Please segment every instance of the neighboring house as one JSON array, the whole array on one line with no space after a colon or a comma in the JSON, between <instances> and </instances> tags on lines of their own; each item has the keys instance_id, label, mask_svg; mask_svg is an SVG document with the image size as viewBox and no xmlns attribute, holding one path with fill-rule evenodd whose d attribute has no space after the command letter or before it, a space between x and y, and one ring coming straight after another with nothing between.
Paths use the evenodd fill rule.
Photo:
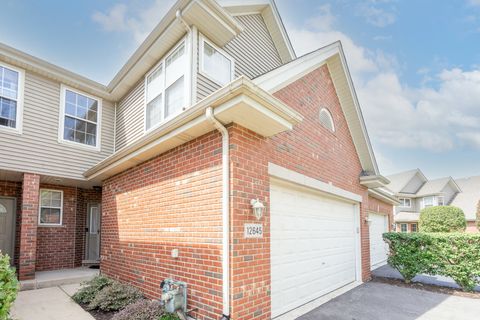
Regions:
<instances>
[{"instance_id":1,"label":"neighboring house","mask_svg":"<svg viewBox=\"0 0 480 320\"><path fill-rule=\"evenodd\" d=\"M460 179L455 179L448 177L432 180L428 180L419 169L416 169L392 175L387 177L390 181L388 188L394 192L400 203L395 208L394 218L396 226L396 230L400 232L416 232L418 229L418 223L420 212L423 208L432 206L451 205L459 207L464 211L467 222L467 231L472 232L478 232L475 226L476 216L476 208L477 204L480 199L480 177L475 177Z\"/></svg>"},{"instance_id":2,"label":"neighboring house","mask_svg":"<svg viewBox=\"0 0 480 320\"><path fill-rule=\"evenodd\" d=\"M467 222L467 232L478 233L478 229L476 225L477 215L477 207L480 200L480 176L474 176L466 178L455 179L455 181L461 190L452 201L451 205L461 208L465 214Z\"/></svg>"},{"instance_id":3,"label":"neighboring house","mask_svg":"<svg viewBox=\"0 0 480 320\"><path fill-rule=\"evenodd\" d=\"M159 298L161 281L168 277L187 282L189 308L197 319L219 318L222 314L237 319L269 319L342 287L369 279L371 267L386 262L385 245L380 234L391 229L395 197L384 188L388 181L379 173L341 45L337 42L297 58L273 2L259 0L257 4L242 5L231 1L223 7L213 0L178 0L109 84L105 86L4 45L0 45L0 179L1 249L12 255L21 280L35 278L35 271L68 268L100 261L101 273L136 285L152 298Z\"/></svg>"}]
</instances>

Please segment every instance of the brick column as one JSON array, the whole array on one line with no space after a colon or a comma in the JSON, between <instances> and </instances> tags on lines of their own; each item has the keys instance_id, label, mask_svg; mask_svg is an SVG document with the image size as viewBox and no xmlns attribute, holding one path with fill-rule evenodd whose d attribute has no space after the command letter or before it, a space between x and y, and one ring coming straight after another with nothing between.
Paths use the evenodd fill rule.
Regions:
<instances>
[{"instance_id":1,"label":"brick column","mask_svg":"<svg viewBox=\"0 0 480 320\"><path fill-rule=\"evenodd\" d=\"M19 263L19 279L24 280L35 279L35 274L36 251L37 239L37 226L39 203L39 190L40 176L35 174L25 173L23 180L22 193L20 230Z\"/></svg>"}]
</instances>

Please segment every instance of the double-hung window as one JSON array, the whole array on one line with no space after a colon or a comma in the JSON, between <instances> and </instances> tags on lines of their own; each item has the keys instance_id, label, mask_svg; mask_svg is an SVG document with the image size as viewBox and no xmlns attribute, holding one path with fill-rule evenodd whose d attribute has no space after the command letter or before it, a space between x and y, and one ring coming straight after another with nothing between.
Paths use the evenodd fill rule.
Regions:
<instances>
[{"instance_id":1,"label":"double-hung window","mask_svg":"<svg viewBox=\"0 0 480 320\"><path fill-rule=\"evenodd\" d=\"M76 143L76 144L99 149L100 120L101 116L101 100L93 97L62 86L62 103L61 108L62 114L60 127L62 128L60 135L61 141Z\"/></svg>"},{"instance_id":2,"label":"double-hung window","mask_svg":"<svg viewBox=\"0 0 480 320\"><path fill-rule=\"evenodd\" d=\"M423 198L423 208L431 207L435 205L434 201L435 199L435 197L433 196L428 196Z\"/></svg>"},{"instance_id":3,"label":"double-hung window","mask_svg":"<svg viewBox=\"0 0 480 320\"><path fill-rule=\"evenodd\" d=\"M400 198L399 197L400 207L405 208L410 208L411 206L411 199L407 198Z\"/></svg>"},{"instance_id":4,"label":"double-hung window","mask_svg":"<svg viewBox=\"0 0 480 320\"><path fill-rule=\"evenodd\" d=\"M187 99L186 77L188 65L187 60L186 43L184 39L180 44L175 47L172 52L167 55L146 77L146 98L145 121L145 129L149 130L165 120L180 113L186 105Z\"/></svg>"},{"instance_id":5,"label":"double-hung window","mask_svg":"<svg viewBox=\"0 0 480 320\"><path fill-rule=\"evenodd\" d=\"M200 72L212 80L221 85L225 85L232 81L234 72L234 60L226 53L218 48L204 38L204 37L200 37Z\"/></svg>"},{"instance_id":6,"label":"double-hung window","mask_svg":"<svg viewBox=\"0 0 480 320\"><path fill-rule=\"evenodd\" d=\"M406 223L401 223L403 224L400 224L402 234L403 233L409 232L408 231L408 225Z\"/></svg>"},{"instance_id":7,"label":"double-hung window","mask_svg":"<svg viewBox=\"0 0 480 320\"><path fill-rule=\"evenodd\" d=\"M41 189L40 192L39 221L39 225L53 226L57 226L62 225L63 205L63 191L55 190Z\"/></svg>"},{"instance_id":8,"label":"double-hung window","mask_svg":"<svg viewBox=\"0 0 480 320\"><path fill-rule=\"evenodd\" d=\"M0 64L0 128L12 130L21 131L21 120L23 105L23 79L24 75L22 71L13 68L6 65Z\"/></svg>"},{"instance_id":9,"label":"double-hung window","mask_svg":"<svg viewBox=\"0 0 480 320\"><path fill-rule=\"evenodd\" d=\"M414 224L411 224L411 232L417 232L418 230L418 226L415 222Z\"/></svg>"},{"instance_id":10,"label":"double-hung window","mask_svg":"<svg viewBox=\"0 0 480 320\"><path fill-rule=\"evenodd\" d=\"M445 205L444 196L437 196L437 205L439 206L443 206Z\"/></svg>"}]
</instances>

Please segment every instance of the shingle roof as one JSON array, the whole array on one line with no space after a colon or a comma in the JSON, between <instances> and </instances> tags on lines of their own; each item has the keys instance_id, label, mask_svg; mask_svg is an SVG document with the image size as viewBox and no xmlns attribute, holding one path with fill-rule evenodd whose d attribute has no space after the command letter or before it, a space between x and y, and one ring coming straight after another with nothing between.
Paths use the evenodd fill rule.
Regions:
<instances>
[{"instance_id":1,"label":"shingle roof","mask_svg":"<svg viewBox=\"0 0 480 320\"><path fill-rule=\"evenodd\" d=\"M467 220L475 220L476 216L476 210L477 204L480 199L480 176L471 177L460 179L455 180L459 186L462 192L458 193L451 203L451 205L461 208L464 212Z\"/></svg>"},{"instance_id":2,"label":"shingle roof","mask_svg":"<svg viewBox=\"0 0 480 320\"><path fill-rule=\"evenodd\" d=\"M390 183L386 186L395 193L399 193L407 184L419 171L418 169L413 169L415 170L411 170L403 172L388 176L386 178L390 180Z\"/></svg>"},{"instance_id":3,"label":"shingle roof","mask_svg":"<svg viewBox=\"0 0 480 320\"><path fill-rule=\"evenodd\" d=\"M452 178L450 177L446 177L437 179L433 180L430 180L425 183L416 194L417 197L435 194L441 193L444 188Z\"/></svg>"}]
</instances>

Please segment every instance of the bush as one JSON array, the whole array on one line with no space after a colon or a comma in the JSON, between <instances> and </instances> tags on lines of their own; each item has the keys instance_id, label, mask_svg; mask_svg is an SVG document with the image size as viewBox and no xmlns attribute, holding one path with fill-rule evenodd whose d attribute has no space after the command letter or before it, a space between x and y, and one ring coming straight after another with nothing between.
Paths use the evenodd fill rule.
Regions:
<instances>
[{"instance_id":1,"label":"bush","mask_svg":"<svg viewBox=\"0 0 480 320\"><path fill-rule=\"evenodd\" d=\"M385 233L383 237L390 247L390 254L388 260L389 264L400 272L407 282L418 274L442 275L453 278L459 286L466 291L472 291L476 285L480 283L480 234L452 233Z\"/></svg>"},{"instance_id":2,"label":"bush","mask_svg":"<svg viewBox=\"0 0 480 320\"><path fill-rule=\"evenodd\" d=\"M16 298L18 291L18 283L15 272L15 269L10 266L10 257L7 255L3 255L0 251L0 320L9 319L9 315L10 309L12 305Z\"/></svg>"},{"instance_id":3,"label":"bush","mask_svg":"<svg viewBox=\"0 0 480 320\"><path fill-rule=\"evenodd\" d=\"M464 213L461 209L456 207L450 206L437 206L425 208L421 211L419 221L419 232L461 232L465 231L466 227L466 221Z\"/></svg>"},{"instance_id":4,"label":"bush","mask_svg":"<svg viewBox=\"0 0 480 320\"><path fill-rule=\"evenodd\" d=\"M129 305L115 315L111 320L156 320L165 313L164 312L160 302L143 299Z\"/></svg>"},{"instance_id":5,"label":"bush","mask_svg":"<svg viewBox=\"0 0 480 320\"><path fill-rule=\"evenodd\" d=\"M114 281L113 283L105 287L99 292L95 296L88 306L88 309L91 310L98 309L106 312L111 311L116 311L120 310L124 308L128 305L138 301L143 298L142 292L138 289L132 286L124 284Z\"/></svg>"},{"instance_id":6,"label":"bush","mask_svg":"<svg viewBox=\"0 0 480 320\"><path fill-rule=\"evenodd\" d=\"M97 276L91 280L83 283L81 289L72 296L72 299L76 302L82 304L89 304L102 289L112 284L113 280L101 275Z\"/></svg>"},{"instance_id":7,"label":"bush","mask_svg":"<svg viewBox=\"0 0 480 320\"><path fill-rule=\"evenodd\" d=\"M168 313L166 313L157 319L162 320L180 320L179 316L176 314Z\"/></svg>"}]
</instances>

